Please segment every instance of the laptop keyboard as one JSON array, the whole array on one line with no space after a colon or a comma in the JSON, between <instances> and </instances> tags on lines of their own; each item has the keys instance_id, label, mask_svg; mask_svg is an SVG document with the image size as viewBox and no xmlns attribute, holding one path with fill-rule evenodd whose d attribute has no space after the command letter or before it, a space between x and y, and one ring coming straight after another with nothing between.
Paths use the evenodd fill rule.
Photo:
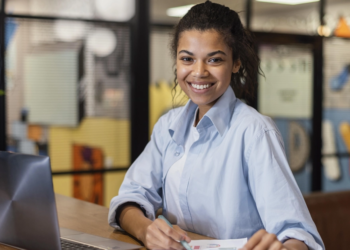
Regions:
<instances>
[{"instance_id":1,"label":"laptop keyboard","mask_svg":"<svg viewBox=\"0 0 350 250\"><path fill-rule=\"evenodd\" d=\"M62 250L66 250L70 249L75 250L73 249L81 250L79 249L83 250L85 249L92 250L100 250L103 248L99 248L83 244L70 241L66 240L61 238L61 246Z\"/></svg>"}]
</instances>

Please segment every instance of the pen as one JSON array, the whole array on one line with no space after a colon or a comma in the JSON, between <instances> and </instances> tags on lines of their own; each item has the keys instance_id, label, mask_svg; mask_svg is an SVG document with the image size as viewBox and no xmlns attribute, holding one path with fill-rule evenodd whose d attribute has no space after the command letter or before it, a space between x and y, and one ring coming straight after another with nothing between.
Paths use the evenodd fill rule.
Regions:
<instances>
[{"instance_id":1,"label":"pen","mask_svg":"<svg viewBox=\"0 0 350 250\"><path fill-rule=\"evenodd\" d=\"M179 242L184 246L182 247L184 247L188 250L192 250L192 249L185 240L183 240ZM162 215L159 215L158 218L163 220L164 221L172 228L173 228L172 224Z\"/></svg>"}]
</instances>

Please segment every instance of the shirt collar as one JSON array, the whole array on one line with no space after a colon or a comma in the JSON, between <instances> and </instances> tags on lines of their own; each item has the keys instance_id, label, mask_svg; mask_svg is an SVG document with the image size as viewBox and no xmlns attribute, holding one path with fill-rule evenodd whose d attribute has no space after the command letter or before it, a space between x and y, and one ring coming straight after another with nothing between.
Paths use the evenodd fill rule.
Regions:
<instances>
[{"instance_id":1,"label":"shirt collar","mask_svg":"<svg viewBox=\"0 0 350 250\"><path fill-rule=\"evenodd\" d=\"M225 92L214 105L203 117L197 126L198 129L202 127L206 127L213 124L222 137L228 127L229 127L231 118L237 99L230 85ZM169 133L171 137L175 140L178 145L183 145L185 141L185 136L188 131L186 131L190 128L189 123L193 122L193 117L198 106L190 100L189 100L186 105L182 108L180 112L173 121L170 125L169 129Z\"/></svg>"}]
</instances>

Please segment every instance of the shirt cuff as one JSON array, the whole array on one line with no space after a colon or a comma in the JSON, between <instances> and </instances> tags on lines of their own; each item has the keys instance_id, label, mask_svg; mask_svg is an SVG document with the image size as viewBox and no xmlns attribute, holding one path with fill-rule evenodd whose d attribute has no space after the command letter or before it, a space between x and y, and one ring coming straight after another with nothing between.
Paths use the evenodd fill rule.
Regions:
<instances>
[{"instance_id":1,"label":"shirt cuff","mask_svg":"<svg viewBox=\"0 0 350 250\"><path fill-rule=\"evenodd\" d=\"M280 233L277 237L282 243L288 240L289 239L296 239L303 242L308 246L310 250L324 250L322 246L317 243L312 235L304 230L299 228L290 228Z\"/></svg>"},{"instance_id":2,"label":"shirt cuff","mask_svg":"<svg viewBox=\"0 0 350 250\"><path fill-rule=\"evenodd\" d=\"M126 203L131 202L137 203L145 214L148 219L153 220L155 219L155 213L153 205L148 202L143 200L144 199L138 199L139 197L123 197L116 196L111 200L109 212L108 217L108 222L110 226L118 230L123 231L124 231L116 221L115 219L116 215L116 210L117 212L118 207Z\"/></svg>"}]
</instances>

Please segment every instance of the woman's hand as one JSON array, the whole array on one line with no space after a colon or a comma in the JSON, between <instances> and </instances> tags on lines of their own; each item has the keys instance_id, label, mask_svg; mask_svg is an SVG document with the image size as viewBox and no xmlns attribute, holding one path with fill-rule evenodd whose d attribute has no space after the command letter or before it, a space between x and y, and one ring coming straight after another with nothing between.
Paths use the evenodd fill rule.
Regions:
<instances>
[{"instance_id":1,"label":"woman's hand","mask_svg":"<svg viewBox=\"0 0 350 250\"><path fill-rule=\"evenodd\" d=\"M149 249L174 249L183 250L184 248L179 241L184 240L190 243L191 239L187 235L187 233L175 225L172 229L164 220L158 219L154 221L147 218L142 211L139 206L131 203L125 203L120 209L119 214L117 210L117 217L119 217L119 224L124 230L143 242L145 246Z\"/></svg>"},{"instance_id":2,"label":"woman's hand","mask_svg":"<svg viewBox=\"0 0 350 250\"><path fill-rule=\"evenodd\" d=\"M248 241L242 249L243 250L290 250L286 248L285 248L282 243L278 240L276 235L268 233L267 231L262 229L255 233Z\"/></svg>"},{"instance_id":3,"label":"woman's hand","mask_svg":"<svg viewBox=\"0 0 350 250\"><path fill-rule=\"evenodd\" d=\"M307 250L308 249L306 245L302 242L294 239L291 239L287 241L283 244L278 240L276 235L268 233L267 231L262 229L255 233L249 240L242 249L243 250L303 250Z\"/></svg>"},{"instance_id":4,"label":"woman's hand","mask_svg":"<svg viewBox=\"0 0 350 250\"><path fill-rule=\"evenodd\" d=\"M185 249L179 241L184 240L189 243L192 240L186 235L188 234L179 227L175 225L171 228L165 221L160 219L157 219L151 223L146 229L142 238L143 242L148 249L174 249L183 250Z\"/></svg>"}]
</instances>

